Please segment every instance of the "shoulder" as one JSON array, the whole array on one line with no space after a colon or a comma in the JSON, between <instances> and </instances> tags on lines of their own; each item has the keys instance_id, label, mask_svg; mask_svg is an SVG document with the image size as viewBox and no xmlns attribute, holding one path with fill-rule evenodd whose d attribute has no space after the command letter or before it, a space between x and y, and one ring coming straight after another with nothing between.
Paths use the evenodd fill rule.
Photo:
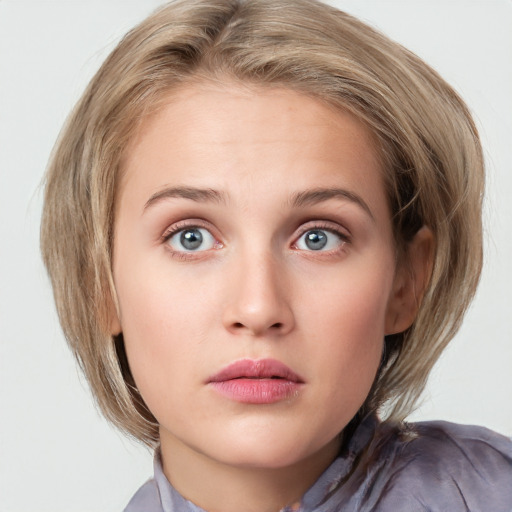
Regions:
<instances>
[{"instance_id":1,"label":"shoulder","mask_svg":"<svg viewBox=\"0 0 512 512\"><path fill-rule=\"evenodd\" d=\"M413 500L416 507L410 510L449 511L476 511L510 512L512 508L512 440L485 428L437 421L406 424L392 428L388 443L382 454L386 459L387 499L397 503L407 499Z\"/></svg>"},{"instance_id":2,"label":"shoulder","mask_svg":"<svg viewBox=\"0 0 512 512\"><path fill-rule=\"evenodd\" d=\"M126 507L123 512L163 512L158 487L156 482L154 479L150 479L140 488L132 498Z\"/></svg>"},{"instance_id":3,"label":"shoulder","mask_svg":"<svg viewBox=\"0 0 512 512\"><path fill-rule=\"evenodd\" d=\"M507 460L509 463L512 458L512 439L484 427L458 424L442 421L427 421L415 423L407 423L397 429L399 436L405 441L404 446L408 449L413 450L428 446L433 449L443 449L443 454L447 449L451 455L464 457L476 455Z\"/></svg>"},{"instance_id":4,"label":"shoulder","mask_svg":"<svg viewBox=\"0 0 512 512\"><path fill-rule=\"evenodd\" d=\"M509 490L512 483L512 443L511 439L483 427L463 425L440 421L406 424L397 431L397 446L399 450L399 455L407 460L416 461L411 467L417 466L431 470L433 474L442 474L457 479L463 483L467 480L472 481L496 480L507 478Z\"/></svg>"}]
</instances>

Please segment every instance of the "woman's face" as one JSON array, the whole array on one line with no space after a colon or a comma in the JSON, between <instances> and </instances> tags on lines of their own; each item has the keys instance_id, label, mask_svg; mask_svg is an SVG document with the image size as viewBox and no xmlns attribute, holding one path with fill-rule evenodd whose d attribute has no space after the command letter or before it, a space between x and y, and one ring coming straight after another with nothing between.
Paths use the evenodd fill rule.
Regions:
<instances>
[{"instance_id":1,"label":"woman's face","mask_svg":"<svg viewBox=\"0 0 512 512\"><path fill-rule=\"evenodd\" d=\"M280 468L317 457L332 459L338 448L338 435L365 401L379 366L385 334L401 330L400 293L389 209L384 187L381 165L368 130L352 115L334 110L319 101L286 89L245 88L202 84L176 91L156 114L146 120L125 155L116 214L114 252L114 278L119 300L119 317L112 327L113 333L122 330L131 371L142 396L159 423L163 453L174 451L173 463L191 455L238 467Z\"/></svg>"}]
</instances>

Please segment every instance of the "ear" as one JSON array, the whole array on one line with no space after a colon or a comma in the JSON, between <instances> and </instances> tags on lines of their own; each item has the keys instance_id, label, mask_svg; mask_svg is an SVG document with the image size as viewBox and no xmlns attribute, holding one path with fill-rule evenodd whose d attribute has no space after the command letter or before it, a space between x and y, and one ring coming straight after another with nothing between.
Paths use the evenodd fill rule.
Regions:
<instances>
[{"instance_id":1,"label":"ear","mask_svg":"<svg viewBox=\"0 0 512 512\"><path fill-rule=\"evenodd\" d=\"M112 336L117 336L122 332L122 328L120 319L119 310L118 304L116 298L113 297L111 293L106 300L107 306L107 320L109 328L109 331Z\"/></svg>"},{"instance_id":2,"label":"ear","mask_svg":"<svg viewBox=\"0 0 512 512\"><path fill-rule=\"evenodd\" d=\"M121 325L117 313L114 311L115 312L109 315L110 319L110 332L112 336L116 336L120 334L122 331Z\"/></svg>"},{"instance_id":3,"label":"ear","mask_svg":"<svg viewBox=\"0 0 512 512\"><path fill-rule=\"evenodd\" d=\"M414 321L427 286L431 276L434 246L434 235L428 227L423 226L415 235L411 242L407 244L406 253L397 267L391 295L389 300L386 314L385 333L387 335L400 333L409 328Z\"/></svg>"}]
</instances>

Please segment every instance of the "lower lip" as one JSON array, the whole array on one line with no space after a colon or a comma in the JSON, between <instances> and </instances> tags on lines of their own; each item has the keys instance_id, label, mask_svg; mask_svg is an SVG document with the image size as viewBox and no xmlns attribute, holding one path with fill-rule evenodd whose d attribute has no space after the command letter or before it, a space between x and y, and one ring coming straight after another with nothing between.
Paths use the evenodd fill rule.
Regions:
<instances>
[{"instance_id":1,"label":"lower lip","mask_svg":"<svg viewBox=\"0 0 512 512\"><path fill-rule=\"evenodd\" d=\"M242 378L209 383L213 388L222 395L232 400L243 403L254 404L269 404L290 399L298 395L300 389L303 384L283 379L262 379Z\"/></svg>"}]
</instances>

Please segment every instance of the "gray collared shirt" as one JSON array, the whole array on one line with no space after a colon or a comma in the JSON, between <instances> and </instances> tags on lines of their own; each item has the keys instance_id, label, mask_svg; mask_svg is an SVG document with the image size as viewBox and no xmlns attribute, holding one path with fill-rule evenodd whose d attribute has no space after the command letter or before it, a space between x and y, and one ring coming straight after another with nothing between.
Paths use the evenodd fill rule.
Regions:
<instances>
[{"instance_id":1,"label":"gray collared shirt","mask_svg":"<svg viewBox=\"0 0 512 512\"><path fill-rule=\"evenodd\" d=\"M372 415L361 423L341 453L304 495L298 508L293 507L294 512L502 512L512 512L512 440L482 427L458 425L441 421L404 424L382 423ZM184 498L173 488L165 476L157 452L154 465L154 478L143 484L123 512L206 512ZM293 508L287 507L280 512L291 512Z\"/></svg>"}]
</instances>

